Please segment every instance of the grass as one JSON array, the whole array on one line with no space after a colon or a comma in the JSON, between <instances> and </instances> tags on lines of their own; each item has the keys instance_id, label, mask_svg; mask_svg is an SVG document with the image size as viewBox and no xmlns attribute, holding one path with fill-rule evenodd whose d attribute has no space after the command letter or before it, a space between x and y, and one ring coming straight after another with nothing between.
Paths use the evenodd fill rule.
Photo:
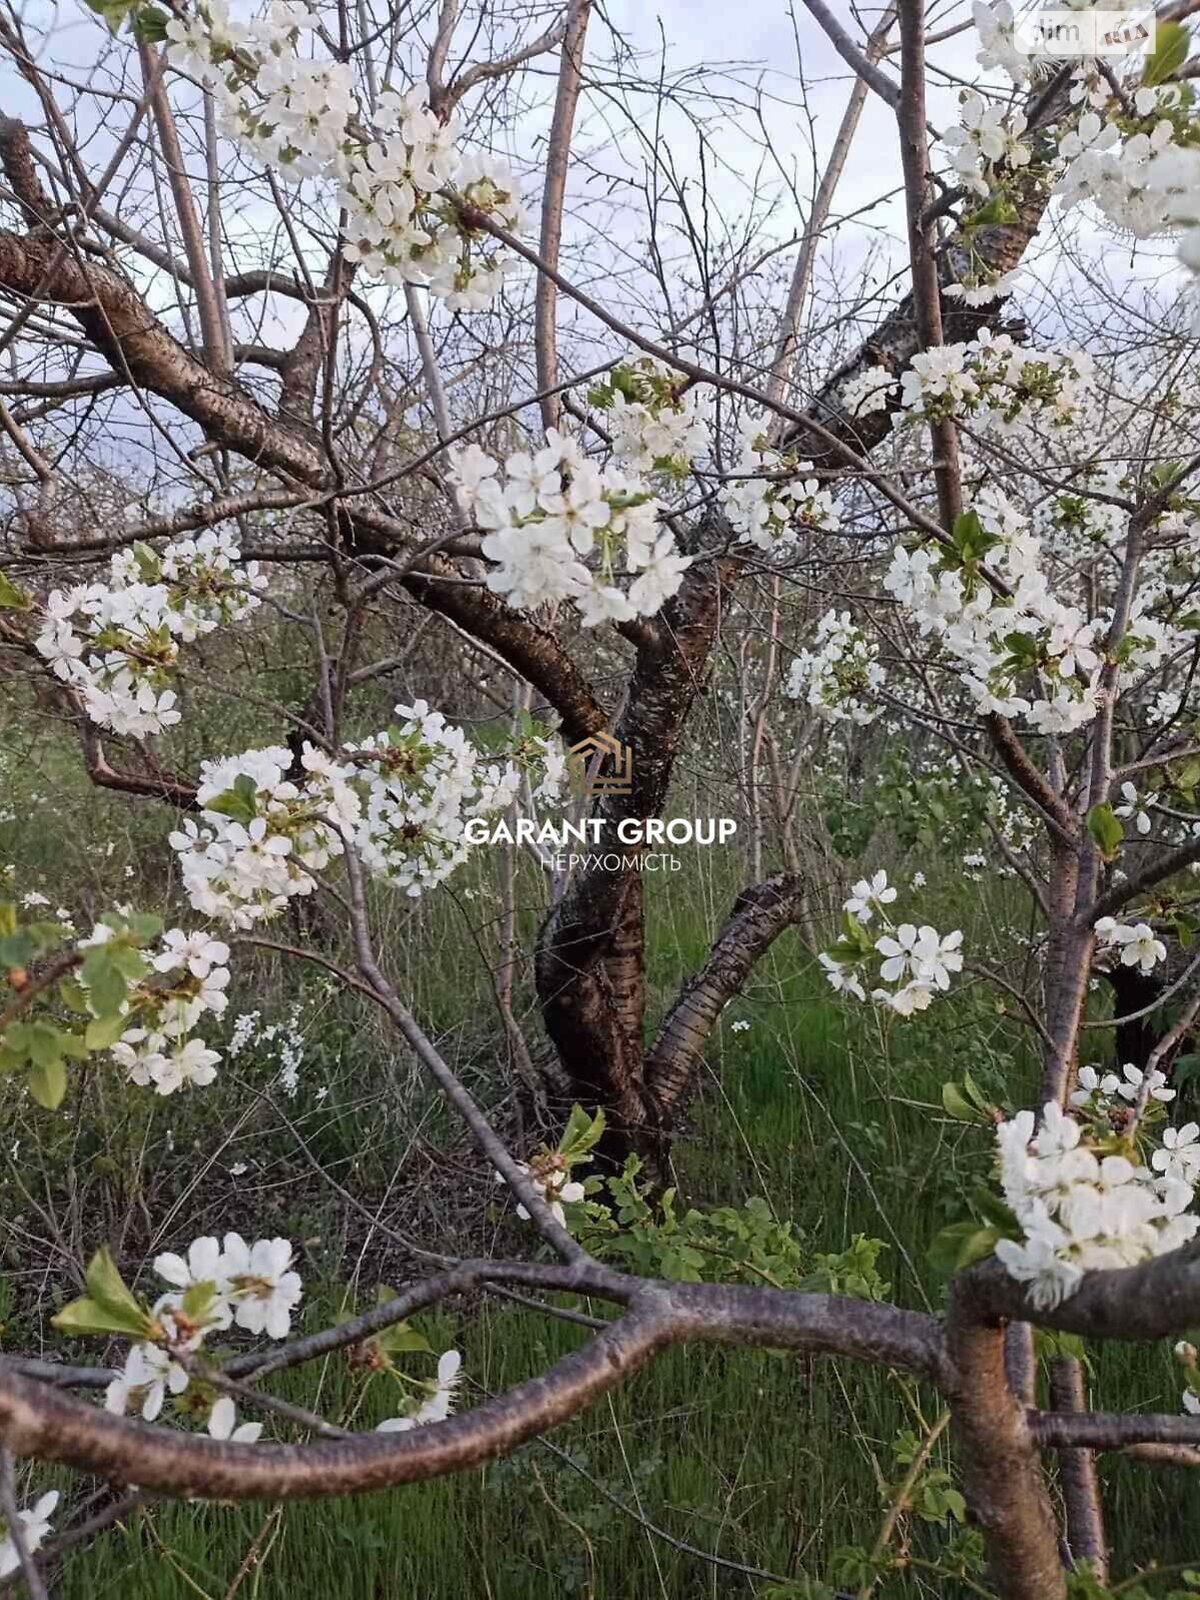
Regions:
<instances>
[{"instance_id":1,"label":"grass","mask_svg":"<svg viewBox=\"0 0 1200 1600\"><path fill-rule=\"evenodd\" d=\"M683 1600L772 1593L772 1582L702 1560L649 1530L774 1575L825 1574L843 1546L871 1546L885 1508L880 1487L899 1476L892 1454L896 1434L937 1416L936 1396L856 1365L696 1347L671 1353L591 1412L512 1458L454 1479L356 1499L277 1507L159 1506L67 1559L56 1593L64 1600L333 1596L338 1600L559 1600ZM924 1261L932 1234L961 1213L961 1194L988 1172L986 1137L940 1116L941 1085L967 1068L996 1097L1027 1099L1034 1079L1025 1031L981 989L965 984L932 1015L882 1030L875 1014L836 1002L795 936L786 936L722 1020L678 1158L681 1193L694 1205L737 1203L757 1194L796 1225L812 1253L842 1250L856 1232L885 1240L884 1268L901 1305L938 1307L942 1289ZM139 1210L150 1221L125 1223L130 1250L163 1228L173 1243L196 1232L207 1205L223 1208L211 1226L286 1232L304 1242L309 1326L327 1320L348 1278L366 1295L389 1264L368 1229L311 1176L277 1117L235 1131L247 1098L232 1087L162 1106L92 1083L78 1093L88 1112L35 1123L10 1093L0 1104L25 1152L0 1181L0 1243L16 1308L6 1343L45 1333L45 1281L59 1270L53 1253L31 1270L26 1232L43 1198L80 1252ZM487 1186L468 1173L462 1207L451 1205L463 1146L406 1063L323 978L308 978L300 998L309 1042L300 1093L290 1110L328 1170L377 1205L398 1179L434 1180L435 1205L405 1218L428 1243L493 1226ZM450 894L394 916L383 937L390 968L478 1092L510 1114L493 1067L493 1031L484 953L492 936L486 879L467 868ZM161 820L123 809L119 851L81 872L67 835L10 824L0 835L29 884L90 911L124 884L153 888ZM1104 1461L1105 1495L1124 1570L1197 1556L1200 1490L1186 1474ZM477 1314L419 1319L435 1348L457 1343L476 1394L501 1390L576 1344L579 1332L540 1315L488 1303ZM734 886L719 860L698 857L652 898L649 939L651 1008L659 1010L702 953ZM1179 1388L1168 1351L1109 1348L1095 1354L1094 1393L1103 1405L1177 1409ZM931 881L921 907L933 922L980 935L1018 916L1003 887L985 894L923 861ZM278 1392L336 1416L354 1404L359 1427L387 1413L379 1379L366 1393L342 1360L289 1376ZM883 1596L966 1596L966 1586L912 1570L884 1582ZM936 1522L907 1529L917 1558L936 1562L954 1530ZM62 782L88 806L113 807L46 762L22 775L25 785ZM284 991L269 962L260 969L253 1002L278 1013ZM257 1165L245 1187L232 1187L226 1170L245 1148ZM252 1085L270 1082L272 1064L248 1058L237 1070ZM212 1158L206 1185L191 1191L186 1177ZM933 1459L952 1469L952 1450L943 1438Z\"/></svg>"}]
</instances>

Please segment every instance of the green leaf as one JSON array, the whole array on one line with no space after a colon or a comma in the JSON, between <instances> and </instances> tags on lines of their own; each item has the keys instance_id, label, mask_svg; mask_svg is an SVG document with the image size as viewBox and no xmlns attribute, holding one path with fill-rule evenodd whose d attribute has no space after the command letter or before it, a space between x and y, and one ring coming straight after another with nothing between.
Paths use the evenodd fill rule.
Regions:
<instances>
[{"instance_id":1,"label":"green leaf","mask_svg":"<svg viewBox=\"0 0 1200 1600\"><path fill-rule=\"evenodd\" d=\"M50 1068L61 1060L64 1052L59 1036L58 1030L48 1023L39 1021L32 1024L28 1040L28 1049L30 1057L35 1066Z\"/></svg>"},{"instance_id":2,"label":"green leaf","mask_svg":"<svg viewBox=\"0 0 1200 1600\"><path fill-rule=\"evenodd\" d=\"M967 1098L977 1109L990 1115L991 1107L990 1099L979 1086L969 1071L964 1070L962 1084L963 1090Z\"/></svg>"},{"instance_id":3,"label":"green leaf","mask_svg":"<svg viewBox=\"0 0 1200 1600\"><path fill-rule=\"evenodd\" d=\"M1020 669L1031 668L1037 664L1039 657L1039 646L1036 636L1016 630L1006 635L1003 641L1014 664Z\"/></svg>"},{"instance_id":4,"label":"green leaf","mask_svg":"<svg viewBox=\"0 0 1200 1600\"><path fill-rule=\"evenodd\" d=\"M64 1060L59 1054L48 1063L36 1065L30 1075L28 1083L30 1094L37 1103L47 1110L56 1110L61 1104L66 1092L67 1074Z\"/></svg>"},{"instance_id":5,"label":"green leaf","mask_svg":"<svg viewBox=\"0 0 1200 1600\"><path fill-rule=\"evenodd\" d=\"M29 610L33 602L28 594L14 585L4 572L0 570L0 609Z\"/></svg>"},{"instance_id":6,"label":"green leaf","mask_svg":"<svg viewBox=\"0 0 1200 1600\"><path fill-rule=\"evenodd\" d=\"M980 1111L967 1097L957 1083L947 1082L942 1085L942 1102L945 1113L955 1120L970 1123L977 1123L984 1120Z\"/></svg>"},{"instance_id":7,"label":"green leaf","mask_svg":"<svg viewBox=\"0 0 1200 1600\"><path fill-rule=\"evenodd\" d=\"M976 512L971 510L959 514L953 525L953 539L960 551L971 547L984 536L983 526Z\"/></svg>"},{"instance_id":8,"label":"green leaf","mask_svg":"<svg viewBox=\"0 0 1200 1600\"><path fill-rule=\"evenodd\" d=\"M182 1295L181 1308L185 1315L195 1323L202 1324L206 1322L217 1296L217 1287L215 1283L207 1280L190 1284Z\"/></svg>"},{"instance_id":9,"label":"green leaf","mask_svg":"<svg viewBox=\"0 0 1200 1600\"><path fill-rule=\"evenodd\" d=\"M593 1116L576 1103L573 1108L558 1146L558 1153L571 1160L579 1160L598 1142L605 1128L605 1113L599 1108Z\"/></svg>"},{"instance_id":10,"label":"green leaf","mask_svg":"<svg viewBox=\"0 0 1200 1600\"><path fill-rule=\"evenodd\" d=\"M106 1017L119 1012L126 999L128 985L125 978L114 961L108 945L100 945L89 950L82 967L82 978L87 987L90 1004L98 1017Z\"/></svg>"},{"instance_id":11,"label":"green leaf","mask_svg":"<svg viewBox=\"0 0 1200 1600\"><path fill-rule=\"evenodd\" d=\"M127 918L127 928L140 945L145 946L157 938L163 927L163 919L151 913L134 913Z\"/></svg>"},{"instance_id":12,"label":"green leaf","mask_svg":"<svg viewBox=\"0 0 1200 1600\"><path fill-rule=\"evenodd\" d=\"M83 1036L72 1031L60 1029L58 1033L58 1041L60 1049L63 1055L73 1060L82 1061L87 1059L89 1051Z\"/></svg>"},{"instance_id":13,"label":"green leaf","mask_svg":"<svg viewBox=\"0 0 1200 1600\"><path fill-rule=\"evenodd\" d=\"M1002 1233L997 1227L982 1226L972 1219L967 1219L942 1229L935 1237L928 1252L928 1261L935 1271L947 1276L991 1254Z\"/></svg>"},{"instance_id":14,"label":"green leaf","mask_svg":"<svg viewBox=\"0 0 1200 1600\"><path fill-rule=\"evenodd\" d=\"M82 1297L71 1302L52 1318L52 1325L60 1331L70 1334L121 1334L143 1339L151 1329L151 1319L135 1305L134 1312L106 1307L89 1297Z\"/></svg>"},{"instance_id":15,"label":"green leaf","mask_svg":"<svg viewBox=\"0 0 1200 1600\"><path fill-rule=\"evenodd\" d=\"M89 1297L108 1312L140 1319L140 1325L148 1325L150 1318L125 1284L109 1248L103 1245L95 1254L89 1263L85 1280Z\"/></svg>"},{"instance_id":16,"label":"green leaf","mask_svg":"<svg viewBox=\"0 0 1200 1600\"><path fill-rule=\"evenodd\" d=\"M382 1331L375 1337L374 1342L383 1353L390 1355L409 1353L430 1353L432 1348L426 1338L416 1329L404 1321Z\"/></svg>"},{"instance_id":17,"label":"green leaf","mask_svg":"<svg viewBox=\"0 0 1200 1600\"><path fill-rule=\"evenodd\" d=\"M141 540L132 545L132 552L138 568L139 575L143 582L152 583L157 582L161 576L161 563L154 549ZM143 23L141 19L156 16L161 19L162 31L161 37L165 37L167 17L150 6L145 6L135 16L133 25L135 34L138 38L153 42L151 35L142 32Z\"/></svg>"},{"instance_id":18,"label":"green leaf","mask_svg":"<svg viewBox=\"0 0 1200 1600\"><path fill-rule=\"evenodd\" d=\"M1101 804L1091 808L1087 816L1087 827L1089 834L1097 845L1106 862L1114 859L1125 836L1123 825L1109 804Z\"/></svg>"},{"instance_id":19,"label":"green leaf","mask_svg":"<svg viewBox=\"0 0 1200 1600\"><path fill-rule=\"evenodd\" d=\"M134 0L85 0L88 8L105 20L110 30L114 35L118 33L123 22L133 8Z\"/></svg>"},{"instance_id":20,"label":"green leaf","mask_svg":"<svg viewBox=\"0 0 1200 1600\"><path fill-rule=\"evenodd\" d=\"M205 810L245 823L251 821L255 814L254 793L247 799L245 793L238 793L238 785L249 782L253 792L253 781L248 779L244 775L239 777L233 789L227 791L205 802Z\"/></svg>"},{"instance_id":21,"label":"green leaf","mask_svg":"<svg viewBox=\"0 0 1200 1600\"><path fill-rule=\"evenodd\" d=\"M1017 220L1018 212L1012 201L999 194L992 197L982 206L978 208L965 219L965 225L971 227L989 224L1008 224Z\"/></svg>"},{"instance_id":22,"label":"green leaf","mask_svg":"<svg viewBox=\"0 0 1200 1600\"><path fill-rule=\"evenodd\" d=\"M972 1197L975 1208L987 1223L998 1228L1009 1237L1019 1237L1021 1231L1016 1214L990 1189L981 1188L976 1190Z\"/></svg>"},{"instance_id":23,"label":"green leaf","mask_svg":"<svg viewBox=\"0 0 1200 1600\"><path fill-rule=\"evenodd\" d=\"M114 943L110 948L112 964L121 975L132 984L145 976L148 970L147 963L139 951L129 946Z\"/></svg>"},{"instance_id":24,"label":"green leaf","mask_svg":"<svg viewBox=\"0 0 1200 1600\"><path fill-rule=\"evenodd\" d=\"M93 1019L87 1026L84 1037L88 1050L97 1051L109 1049L118 1041L126 1028L128 1019L123 1015L118 1013L111 1016Z\"/></svg>"},{"instance_id":25,"label":"green leaf","mask_svg":"<svg viewBox=\"0 0 1200 1600\"><path fill-rule=\"evenodd\" d=\"M1156 29L1154 50L1148 55L1143 75L1143 83L1148 86L1160 85L1172 78L1187 59L1191 42L1188 30L1180 22L1159 22Z\"/></svg>"},{"instance_id":26,"label":"green leaf","mask_svg":"<svg viewBox=\"0 0 1200 1600\"><path fill-rule=\"evenodd\" d=\"M61 1001L70 1010L86 1014L89 1010L88 1000L86 992L74 976L67 976L60 980L58 990Z\"/></svg>"}]
</instances>

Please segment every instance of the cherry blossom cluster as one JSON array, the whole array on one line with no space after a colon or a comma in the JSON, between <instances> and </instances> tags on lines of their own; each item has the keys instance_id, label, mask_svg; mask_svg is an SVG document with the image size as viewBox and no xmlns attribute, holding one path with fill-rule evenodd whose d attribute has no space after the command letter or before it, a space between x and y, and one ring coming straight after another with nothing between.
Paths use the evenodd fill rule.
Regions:
<instances>
[{"instance_id":1,"label":"cherry blossom cluster","mask_svg":"<svg viewBox=\"0 0 1200 1600\"><path fill-rule=\"evenodd\" d=\"M971 342L939 346L916 355L902 377L902 403L912 417L969 419L975 432L1004 436L1031 426L1061 429L1079 417L1092 385L1094 364L1088 353L1077 349L1035 350L1015 343L1011 336L982 328Z\"/></svg>"},{"instance_id":2,"label":"cherry blossom cluster","mask_svg":"<svg viewBox=\"0 0 1200 1600\"><path fill-rule=\"evenodd\" d=\"M1131 1097L1116 1077L1098 1081L1068 1115L1055 1102L1045 1104L1039 1126L1032 1111L1021 1111L997 1127L1000 1179L1007 1202L1021 1230L1021 1239L1000 1239L995 1252L1012 1277L1029 1284L1032 1303L1047 1310L1074 1293L1086 1272L1129 1267L1178 1248L1195 1236L1200 1220L1190 1209L1197 1163L1184 1153L1192 1141L1175 1139L1153 1150L1149 1167L1143 1164L1131 1128L1128 1102L1144 1088L1139 1083ZM1170 1100L1173 1092L1158 1085L1149 1092L1159 1101Z\"/></svg>"},{"instance_id":3,"label":"cherry blossom cluster","mask_svg":"<svg viewBox=\"0 0 1200 1600\"><path fill-rule=\"evenodd\" d=\"M1079 1087L1069 1095L1069 1104L1076 1109L1088 1108L1092 1116L1105 1116L1112 1127L1123 1128L1129 1120L1130 1107L1139 1115L1147 1108L1165 1105L1175 1098L1175 1091L1167 1087L1167 1078L1161 1070L1152 1069L1148 1074L1132 1063L1125 1063L1119 1075L1114 1072L1102 1073L1097 1067L1089 1065L1081 1068L1078 1075ZM1172 1152L1181 1140L1180 1159L1185 1167L1200 1159L1200 1146L1190 1150L1187 1130L1166 1128L1162 1137L1163 1149L1154 1154L1151 1164L1155 1170L1176 1175Z\"/></svg>"},{"instance_id":4,"label":"cherry blossom cluster","mask_svg":"<svg viewBox=\"0 0 1200 1600\"><path fill-rule=\"evenodd\" d=\"M566 600L576 603L585 626L655 614L679 587L691 559L680 552L670 531L659 526L660 503L641 480L612 465L601 468L585 458L575 440L551 428L542 450L518 452L507 458L501 478L499 462L475 445L455 453L453 479L462 509L486 531L481 550L495 566L487 575L488 586L515 609L528 610Z\"/></svg>"},{"instance_id":5,"label":"cherry blossom cluster","mask_svg":"<svg viewBox=\"0 0 1200 1600\"><path fill-rule=\"evenodd\" d=\"M864 417L874 412L886 410L890 402L899 392L898 382L889 369L881 364L867 367L843 384L839 397L848 414L853 417Z\"/></svg>"},{"instance_id":6,"label":"cherry blossom cluster","mask_svg":"<svg viewBox=\"0 0 1200 1600\"><path fill-rule=\"evenodd\" d=\"M518 792L520 776L515 764L487 765L462 731L447 724L443 715L419 700L411 706L396 706L400 724L345 750L363 795L361 813L354 831L354 842L368 871L415 898L444 880L466 859L470 847L463 830L469 817L494 815L507 809Z\"/></svg>"},{"instance_id":7,"label":"cherry blossom cluster","mask_svg":"<svg viewBox=\"0 0 1200 1600\"><path fill-rule=\"evenodd\" d=\"M251 750L236 756L202 763L197 798L201 821L186 818L168 840L180 856L184 888L194 909L239 929L278 915L293 896L310 894L316 887L315 874L343 853L343 836L360 822L360 798L348 781L351 772L305 742L296 775L291 751L280 746Z\"/></svg>"},{"instance_id":8,"label":"cherry blossom cluster","mask_svg":"<svg viewBox=\"0 0 1200 1600\"><path fill-rule=\"evenodd\" d=\"M1079 608L1063 603L1051 591L1041 561L1040 544L1021 515L998 489L984 490L955 529L955 552L925 543L912 550L897 545L883 586L906 608L923 636L933 636L953 661L961 682L982 711L1023 718L1040 733L1064 733L1083 726L1096 715L1107 621L1104 616L1090 618Z\"/></svg>"},{"instance_id":9,"label":"cherry blossom cluster","mask_svg":"<svg viewBox=\"0 0 1200 1600\"><path fill-rule=\"evenodd\" d=\"M999 104L985 101L975 90L967 90L960 97L960 122L946 131L941 142L952 151L952 164L961 183L981 196L987 197L995 181L992 168L1001 162L1010 170L1028 165L1032 155L1031 147L1020 139L1027 127L1025 115L1018 109L1007 111Z\"/></svg>"},{"instance_id":10,"label":"cherry blossom cluster","mask_svg":"<svg viewBox=\"0 0 1200 1600\"><path fill-rule=\"evenodd\" d=\"M273 0L266 17L245 22L232 20L222 0L205 0L189 16L173 15L166 28L173 61L201 79L214 93L224 129L252 156L288 179L327 178L337 183L339 204L345 209L346 256L389 283L424 283L454 311L489 305L501 286L505 264L470 217L474 211L512 230L523 224L514 180L501 165L483 156L463 157L456 145L461 130L453 117L442 123L430 110L420 89L403 94L386 86L376 102L371 127L355 99L352 67L321 55L315 15L292 0Z\"/></svg>"},{"instance_id":11,"label":"cherry blossom cluster","mask_svg":"<svg viewBox=\"0 0 1200 1600\"><path fill-rule=\"evenodd\" d=\"M142 544L112 557L108 582L86 584L50 592L44 607L44 625L33 643L56 677L77 693L90 720L115 732L137 736L157 734L181 720L172 683L180 644L249 615L260 603L259 594L267 583L254 561L242 563L239 549L229 532L210 532L168 545L159 554Z\"/></svg>"},{"instance_id":12,"label":"cherry blossom cluster","mask_svg":"<svg viewBox=\"0 0 1200 1600\"><path fill-rule=\"evenodd\" d=\"M202 931L188 933L178 927L164 932L159 950L150 956L151 978L131 988L121 1020L130 1023L110 1049L114 1059L126 1072L131 1082L165 1097L184 1087L205 1087L214 1081L221 1054L192 1033L205 1016L222 1017L227 1005L229 946ZM115 935L108 925L98 923L91 936L81 942L81 948L108 941Z\"/></svg>"},{"instance_id":13,"label":"cherry blossom cluster","mask_svg":"<svg viewBox=\"0 0 1200 1600\"><path fill-rule=\"evenodd\" d=\"M184 887L194 909L239 929L279 916L292 898L314 892L318 875L352 843L369 873L415 897L444 880L466 858L470 847L464 826L470 818L502 813L517 796L522 774L515 761L486 762L464 734L421 700L396 707L397 724L340 750L336 758L304 742L298 762L286 747L269 747L202 764L197 796L200 819L186 818L168 840L180 857ZM556 741L538 737L521 745L523 763L540 774L539 797L556 798L565 775L565 756Z\"/></svg>"},{"instance_id":14,"label":"cherry blossom cluster","mask_svg":"<svg viewBox=\"0 0 1200 1600\"><path fill-rule=\"evenodd\" d=\"M1145 126L1122 140L1119 126L1090 110L1060 139L1059 152L1069 162L1054 189L1068 208L1088 200L1113 223L1143 239L1162 233L1182 222L1194 225L1200 214L1200 150L1177 143L1181 119L1155 115L1161 91L1146 87L1136 92L1136 108ZM1190 233L1180 247L1183 259L1195 267L1199 240ZM1193 132L1183 120L1183 137Z\"/></svg>"},{"instance_id":15,"label":"cherry blossom cluster","mask_svg":"<svg viewBox=\"0 0 1200 1600\"><path fill-rule=\"evenodd\" d=\"M993 4L985 4L983 0L973 0L972 14L980 45L976 58L979 64L986 70L998 67L1005 71L1015 83L1024 83L1030 75L1031 65L1028 51L1019 43L1017 19L1009 0L993 0Z\"/></svg>"},{"instance_id":16,"label":"cherry blossom cluster","mask_svg":"<svg viewBox=\"0 0 1200 1600\"><path fill-rule=\"evenodd\" d=\"M711 407L706 392L689 386L678 372L651 357L646 356L620 363L587 392L589 402L605 412L604 424L611 437L614 458L629 471L646 476L657 472L675 480L685 478L694 459L706 453Z\"/></svg>"},{"instance_id":17,"label":"cherry blossom cluster","mask_svg":"<svg viewBox=\"0 0 1200 1600\"><path fill-rule=\"evenodd\" d=\"M832 496L815 477L804 477L802 463L792 454L779 451L771 444L764 417L757 412L742 417L738 430L739 451L721 495L721 506L740 541L779 556L788 555L806 531L837 532L841 524L840 512Z\"/></svg>"},{"instance_id":18,"label":"cherry blossom cluster","mask_svg":"<svg viewBox=\"0 0 1200 1600\"><path fill-rule=\"evenodd\" d=\"M160 1416L168 1395L180 1397L193 1381L188 1359L200 1351L207 1336L236 1327L254 1335L277 1340L286 1338L303 1292L300 1275L293 1269L293 1246L280 1237L249 1242L233 1231L220 1240L210 1236L195 1239L185 1255L168 1252L154 1257L153 1270L169 1288L154 1303L145 1338L129 1347L123 1370L105 1389L105 1409L120 1416L136 1410L146 1422ZM255 1443L262 1432L260 1423L236 1425L235 1405L227 1396L211 1395L201 1379L197 1384L207 1402L209 1434L241 1443Z\"/></svg>"},{"instance_id":19,"label":"cherry blossom cluster","mask_svg":"<svg viewBox=\"0 0 1200 1600\"><path fill-rule=\"evenodd\" d=\"M898 1015L906 1017L928 1008L937 993L949 989L952 975L963 970L961 929L942 936L931 926L905 922L893 927L886 908L897 900L897 889L888 882L887 872L882 870L856 883L844 905L846 917L843 936L830 951L819 953L818 960L832 989L863 1001L867 999L864 978L868 965L878 960L878 986L872 989L870 999ZM867 929L877 915L886 931L875 939Z\"/></svg>"},{"instance_id":20,"label":"cherry blossom cluster","mask_svg":"<svg viewBox=\"0 0 1200 1600\"><path fill-rule=\"evenodd\" d=\"M1194 272L1200 274L1200 154L1190 86L1178 83L1114 83L1114 70L1124 70L1120 58L1106 58L1103 63L1085 58L1073 64L1070 102L1079 112L1073 124L1065 124L1058 137L1056 193L1067 207L1090 201L1109 221L1140 238L1177 231L1180 260ZM1019 39L1019 24L1007 0L988 5L975 0L972 11L981 46L977 59L986 68L999 66L1018 84L1031 77L1031 58ZM960 156L973 131L965 122L958 145ZM1144 60L1133 54L1124 64L1140 74ZM988 129L994 147L998 130Z\"/></svg>"},{"instance_id":21,"label":"cherry blossom cluster","mask_svg":"<svg viewBox=\"0 0 1200 1600\"><path fill-rule=\"evenodd\" d=\"M851 618L849 611L828 611L818 622L813 650L802 650L791 665L785 691L790 698L804 700L822 720L867 725L879 715L874 695L885 679L878 661L878 647Z\"/></svg>"}]
</instances>

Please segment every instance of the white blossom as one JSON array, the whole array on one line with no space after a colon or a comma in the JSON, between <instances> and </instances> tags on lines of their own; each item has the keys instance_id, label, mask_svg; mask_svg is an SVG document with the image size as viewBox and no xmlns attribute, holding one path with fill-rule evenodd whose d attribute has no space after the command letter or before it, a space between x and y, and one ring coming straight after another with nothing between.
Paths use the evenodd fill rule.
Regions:
<instances>
[{"instance_id":1,"label":"white blossom","mask_svg":"<svg viewBox=\"0 0 1200 1600\"><path fill-rule=\"evenodd\" d=\"M30 1508L18 1511L25 1548L31 1554L39 1550L50 1531L50 1520L59 1502L59 1492L54 1490L45 1492ZM0 1540L0 1579L6 1578L20 1570L20 1560L11 1533L5 1530L4 1519L0 1517L0 1530L4 1530Z\"/></svg>"}]
</instances>

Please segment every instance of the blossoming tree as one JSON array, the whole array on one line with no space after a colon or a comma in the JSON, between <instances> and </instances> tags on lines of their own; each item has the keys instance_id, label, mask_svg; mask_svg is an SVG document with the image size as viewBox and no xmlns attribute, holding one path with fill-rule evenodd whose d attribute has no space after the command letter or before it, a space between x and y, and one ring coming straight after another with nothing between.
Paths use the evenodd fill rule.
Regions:
<instances>
[{"instance_id":1,"label":"blossoming tree","mask_svg":"<svg viewBox=\"0 0 1200 1600\"><path fill-rule=\"evenodd\" d=\"M982 1533L997 1595L1062 1600L1073 1568L1103 1589L1109 1562L1092 1452L1124 1448L1190 1466L1200 1460L1196 1353L1184 1342L1184 1412L1119 1416L1085 1410L1078 1364L1060 1359L1052 1410L1034 1406L1032 1328L1131 1341L1178 1337L1200 1319L1196 1126L1170 1124L1170 1066L1200 1011L1190 944L1199 863L1194 342L1167 324L1133 350L1033 336L1007 318L1031 249L1054 253L1067 212L1165 243L1152 261L1182 290L1200 264L1200 143L1186 0L1161 11L1155 50L1061 56L1029 44L1003 0L967 17L975 77L940 127L925 61L968 35L929 33L919 0L902 0L861 40L816 0L810 17L854 73L849 102L764 362L722 354L721 319L747 275L738 267L661 337L611 289L562 265L575 122L587 75L590 0L450 70L470 23L446 0L422 43L362 6L325 12L275 0L266 16L236 17L221 6L94 0L109 30L103 83L45 69L28 22L0 21L0 39L35 111L0 122L8 226L0 231L0 288L14 308L0 409L11 499L0 585L0 644L76 734L90 778L158 812L180 887L168 906L113 908L80 937L29 904L0 907L0 1068L50 1111L75 1092L83 1062L152 1094L203 1094L222 1068L216 1039L238 950L264 946L323 965L384 1015L458 1114L541 1242L539 1259L450 1261L348 1323L292 1338L302 1286L287 1239L203 1236L148 1263L154 1293L137 1293L103 1247L59 1330L121 1342L116 1365L92 1369L0 1355L0 1570L44 1594L38 1555L59 1502L18 1503L14 1459L62 1462L146 1493L272 1500L380 1488L471 1467L566 1420L670 1345L693 1340L839 1354L917 1374L942 1390L955 1425L966 1506ZM591 802L609 829L662 815L695 703L719 665L725 619L762 584L825 597L802 638L771 637L789 656L750 717L782 825L789 806L780 749L791 732L843 752L882 718L945 747L990 853L1037 909L1036 982L1020 990L880 870L855 883L819 958L834 991L901 1022L975 972L1038 1042L1043 1072L1033 1108L991 1105L972 1081L946 1085L948 1115L995 1125L998 1184L944 1240L952 1277L944 1318L835 1294L641 1277L604 1263L587 1242L584 1166L614 1175L630 1151L663 1164L715 1020L814 888L783 842L786 871L747 887L648 1042L642 856L632 848L548 876L536 986L570 1116L557 1150L510 1151L399 994L376 934L378 896L435 894L473 849L473 823L565 805L565 746L613 733L630 754L632 779ZM451 1417L461 1360L450 1350L377 1433L355 1435L268 1393L271 1373L350 1347L394 1365L394 1332L412 1313L482 1286L585 1296L611 1309L573 1353L527 1383ZM809 384L800 347L815 252L858 118L871 97L892 117L908 232L903 291L878 323ZM265 747L210 750L178 773L189 702L204 687L204 640L251 624L266 607L312 647L312 693ZM366 726L355 692L388 671L369 657L383 620L397 635L429 616L505 672L546 717L485 748L422 700ZM487 149L526 63L554 56L558 67L537 237L525 222L517 179ZM153 481L129 503L88 457L90 415L102 397L138 425ZM1121 1005L1131 976L1154 984L1135 1006L1140 1056L1100 1070L1088 1060L1091 985L1106 976ZM521 306L521 270L532 293L533 365L472 355L472 320ZM148 171L171 197L151 229L106 206L107 191ZM604 358L587 366L560 333L567 304L604 331ZM433 423L422 435L388 341L401 329ZM271 925L319 901L350 958L313 921L296 944ZM1043 1456L1062 1453L1063 1527L1051 1502ZM218 1362L205 1341L234 1331L257 1344ZM472 413L459 420L448 360L463 361ZM265 1430L304 1430L305 1446L266 1439Z\"/></svg>"}]
</instances>

